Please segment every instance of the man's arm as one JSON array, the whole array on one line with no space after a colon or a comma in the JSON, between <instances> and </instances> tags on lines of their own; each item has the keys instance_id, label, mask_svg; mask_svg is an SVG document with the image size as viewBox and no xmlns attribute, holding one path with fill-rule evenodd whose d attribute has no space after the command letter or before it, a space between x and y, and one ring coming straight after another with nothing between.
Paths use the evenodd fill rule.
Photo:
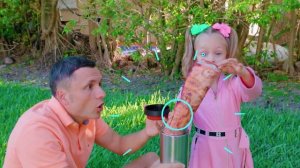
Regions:
<instances>
[{"instance_id":1,"label":"man's arm","mask_svg":"<svg viewBox=\"0 0 300 168\"><path fill-rule=\"evenodd\" d=\"M147 119L146 122L146 128L145 128L140 131L125 136L121 136L109 127L105 134L99 137L96 137L96 143L101 146L110 150L115 153L119 154L120 155L124 154L125 152L131 149L131 150L130 154L141 148L151 137L156 135L160 132L161 122L157 121L152 121Z\"/></svg>"},{"instance_id":2,"label":"man's arm","mask_svg":"<svg viewBox=\"0 0 300 168\"><path fill-rule=\"evenodd\" d=\"M139 149L146 143L149 138L145 132L145 129L141 130L141 131L124 136L120 136L120 135L110 128L108 128L108 129L104 135L100 137L96 137L96 143L101 146L117 154L121 155L123 154L130 149L131 149L131 152L129 153L132 153Z\"/></svg>"}]
</instances>

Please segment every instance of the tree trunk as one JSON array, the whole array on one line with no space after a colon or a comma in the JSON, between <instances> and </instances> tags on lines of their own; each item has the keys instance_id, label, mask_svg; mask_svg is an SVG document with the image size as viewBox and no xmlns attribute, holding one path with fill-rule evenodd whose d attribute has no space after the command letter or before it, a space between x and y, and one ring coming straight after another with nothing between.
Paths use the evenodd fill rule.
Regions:
<instances>
[{"instance_id":1,"label":"tree trunk","mask_svg":"<svg viewBox=\"0 0 300 168\"><path fill-rule=\"evenodd\" d=\"M108 47L108 43L104 35L101 34L100 37L101 37L101 41L102 53L103 51L102 56L102 58L100 58L101 62L100 66L101 65L102 65L104 69L105 68L111 68L112 63L110 59L110 52ZM100 50L99 52L101 52Z\"/></svg>"},{"instance_id":2,"label":"tree trunk","mask_svg":"<svg viewBox=\"0 0 300 168\"><path fill-rule=\"evenodd\" d=\"M204 0L200 0L200 6L204 8Z\"/></svg>"},{"instance_id":3,"label":"tree trunk","mask_svg":"<svg viewBox=\"0 0 300 168\"><path fill-rule=\"evenodd\" d=\"M261 25L260 27L259 34L257 44L256 53L256 57L258 60L259 62L261 59L261 51L263 47L263 41L265 33L265 27L264 29Z\"/></svg>"},{"instance_id":4,"label":"tree trunk","mask_svg":"<svg viewBox=\"0 0 300 168\"><path fill-rule=\"evenodd\" d=\"M57 26L57 15L58 17L57 6L58 0L49 1L47 0L41 0L41 25L42 33L41 40L43 40L44 44L42 52L42 62L43 62L45 66L52 64L54 62L56 62L59 57L57 54L58 47L57 36L58 27Z\"/></svg>"},{"instance_id":5,"label":"tree trunk","mask_svg":"<svg viewBox=\"0 0 300 168\"><path fill-rule=\"evenodd\" d=\"M259 32L258 43L257 41L256 55L257 61L261 61L261 53L263 46L265 33L266 31L264 25L259 25L260 29ZM270 4L270 0L266 0L262 2L262 11L265 11L269 5Z\"/></svg>"},{"instance_id":6,"label":"tree trunk","mask_svg":"<svg viewBox=\"0 0 300 168\"><path fill-rule=\"evenodd\" d=\"M160 49L161 57L165 56L165 57L169 56L166 54L168 54L166 48L166 44L163 38L164 37L158 36L155 37L157 38L159 45ZM159 15L161 27L165 27L166 23L165 22L164 9L162 5L161 4L160 12L159 10ZM169 70L166 66L165 67L163 63L162 65L163 71L164 71L166 76L169 76L170 74L170 68ZM164 61L162 57L161 60L162 61Z\"/></svg>"},{"instance_id":7,"label":"tree trunk","mask_svg":"<svg viewBox=\"0 0 300 168\"><path fill-rule=\"evenodd\" d=\"M184 41L182 40L175 40L175 42L176 46L175 45L174 47L174 51L176 51L177 52L173 53L176 55L172 69L170 76L172 80L176 74L178 73L180 68L181 68L181 62L184 52L184 46L185 48ZM175 37L180 35L178 34L182 31L178 30L178 28L189 24L189 23L188 19L185 19L184 22L181 22L177 20L175 28L173 32L176 32ZM187 10L189 10L190 5L187 5ZM182 33L185 34L184 30ZM175 46L176 48L176 50L175 50Z\"/></svg>"},{"instance_id":8,"label":"tree trunk","mask_svg":"<svg viewBox=\"0 0 300 168\"><path fill-rule=\"evenodd\" d=\"M92 54L95 58L98 66L102 69L106 69L106 68L110 69L112 65L113 55L114 51L116 47L116 42L114 41L110 41L110 39L106 38L106 36L102 34L94 35L93 36L92 31L98 27L97 22L89 20L89 44Z\"/></svg>"},{"instance_id":9,"label":"tree trunk","mask_svg":"<svg viewBox=\"0 0 300 168\"><path fill-rule=\"evenodd\" d=\"M107 19L100 18L99 22L95 20L90 20L88 21L89 33L89 46L91 50L92 54L95 58L98 66L102 69L106 69L106 68L110 69L112 64L113 51L114 49L112 45L110 45L115 43L109 41L106 35L99 33L101 34L93 35L92 31L98 28L99 24L106 24L110 25ZM91 11L97 11L97 5L91 0L87 2L91 8ZM98 16L96 12L91 12L92 17L93 16ZM110 34L109 32L106 34Z\"/></svg>"},{"instance_id":10,"label":"tree trunk","mask_svg":"<svg viewBox=\"0 0 300 168\"><path fill-rule=\"evenodd\" d=\"M300 12L298 12L297 19L297 24L298 22L296 31L297 35L295 36L297 36L296 45L295 43L296 48L297 58L295 59L299 60L300 58Z\"/></svg>"},{"instance_id":11,"label":"tree trunk","mask_svg":"<svg viewBox=\"0 0 300 168\"><path fill-rule=\"evenodd\" d=\"M238 60L242 60L242 51L246 41L248 35L249 29L249 24L242 24L240 28L240 31L238 33L238 37L239 37L237 49L236 57Z\"/></svg>"},{"instance_id":12,"label":"tree trunk","mask_svg":"<svg viewBox=\"0 0 300 168\"><path fill-rule=\"evenodd\" d=\"M106 67L101 63L103 62L102 57L103 59L103 54L102 50L103 51L101 43L101 36L98 35L96 38L97 50L96 49L97 53L94 54L96 59L97 64L101 67Z\"/></svg>"},{"instance_id":13,"label":"tree trunk","mask_svg":"<svg viewBox=\"0 0 300 168\"><path fill-rule=\"evenodd\" d=\"M6 53L5 46L4 48L5 43L2 36L1 38L0 36L0 58L4 57L5 55L6 57ZM3 2L0 2L0 8L3 8Z\"/></svg>"},{"instance_id":14,"label":"tree trunk","mask_svg":"<svg viewBox=\"0 0 300 168\"><path fill-rule=\"evenodd\" d=\"M245 44L248 37L249 31L249 27L250 23L244 18L246 18L245 15L247 14L240 12L235 12L236 15L238 19L234 22L231 24L233 25L232 27L236 30L238 37L238 43L236 57L239 60L244 62L244 59L242 55L243 53L243 48L246 47L246 44ZM255 8L255 4L253 4L251 10L248 12L253 12ZM232 2L229 2L229 5L234 6L234 1L230 1ZM230 19L229 17L228 19Z\"/></svg>"},{"instance_id":15,"label":"tree trunk","mask_svg":"<svg viewBox=\"0 0 300 168\"><path fill-rule=\"evenodd\" d=\"M181 61L184 51L184 44L182 43L178 43L177 48L176 56L175 60L175 64L173 66L172 71L170 77L171 75L171 79L173 79L174 75L179 72L180 65Z\"/></svg>"},{"instance_id":16,"label":"tree trunk","mask_svg":"<svg viewBox=\"0 0 300 168\"><path fill-rule=\"evenodd\" d=\"M144 29L144 34L146 38L145 39L143 43L144 46L148 45L150 43L152 46L151 36L150 32L145 28ZM146 12L145 16L146 20L147 23L145 24L149 25L150 23L151 18L152 14L152 8L148 7L150 8L144 10L146 10L145 14Z\"/></svg>"},{"instance_id":17,"label":"tree trunk","mask_svg":"<svg viewBox=\"0 0 300 168\"><path fill-rule=\"evenodd\" d=\"M94 55L97 63L101 69L110 69L112 65L112 60L110 58L110 52L107 46L108 46L104 35L98 35L96 38L97 49L95 54Z\"/></svg>"},{"instance_id":18,"label":"tree trunk","mask_svg":"<svg viewBox=\"0 0 300 168\"><path fill-rule=\"evenodd\" d=\"M218 1L213 0L212 3L212 10L215 11L219 11L223 13L225 13L225 9L224 11L225 7L225 4L226 0L216 0Z\"/></svg>"},{"instance_id":19,"label":"tree trunk","mask_svg":"<svg viewBox=\"0 0 300 168\"><path fill-rule=\"evenodd\" d=\"M150 12L148 11L146 6L144 5L139 1L134 1L134 4L139 7L141 17L148 21L147 25L148 23L149 25L149 20ZM148 45L149 41L149 31L148 33L147 29L143 28L145 29L141 30L142 32L142 46L144 46Z\"/></svg>"},{"instance_id":20,"label":"tree trunk","mask_svg":"<svg viewBox=\"0 0 300 168\"><path fill-rule=\"evenodd\" d=\"M114 54L117 47L116 37L115 39L112 35L111 37L112 31L113 29L112 24L110 20L109 19L107 23L109 27L109 28L108 32L106 36L105 37L104 35L107 46L108 52L108 59L109 57L108 61L109 67L110 69L112 65L112 61L114 58Z\"/></svg>"},{"instance_id":21,"label":"tree trunk","mask_svg":"<svg viewBox=\"0 0 300 168\"><path fill-rule=\"evenodd\" d=\"M271 33L276 22L275 18L273 17L271 21L271 22L268 27L269 27L268 31L267 32L266 42L268 43L269 42L271 37Z\"/></svg>"},{"instance_id":22,"label":"tree trunk","mask_svg":"<svg viewBox=\"0 0 300 168\"><path fill-rule=\"evenodd\" d=\"M97 37L92 34L92 31L97 28L97 24L94 22L90 20L88 21L89 37L89 46L92 53L92 54L96 54L97 52Z\"/></svg>"},{"instance_id":23,"label":"tree trunk","mask_svg":"<svg viewBox=\"0 0 300 168\"><path fill-rule=\"evenodd\" d=\"M290 28L290 33L288 47L289 47L289 51L288 66L287 70L288 70L289 75L294 75L295 70L294 67L294 57L293 59L294 52L295 36L295 31L294 31L296 28L296 23L297 19L295 10L291 10L290 13L291 17Z\"/></svg>"},{"instance_id":24,"label":"tree trunk","mask_svg":"<svg viewBox=\"0 0 300 168\"><path fill-rule=\"evenodd\" d=\"M5 41L1 38L0 39L0 58L5 58L3 57L7 56L7 54L6 50L4 46L5 45Z\"/></svg>"}]
</instances>

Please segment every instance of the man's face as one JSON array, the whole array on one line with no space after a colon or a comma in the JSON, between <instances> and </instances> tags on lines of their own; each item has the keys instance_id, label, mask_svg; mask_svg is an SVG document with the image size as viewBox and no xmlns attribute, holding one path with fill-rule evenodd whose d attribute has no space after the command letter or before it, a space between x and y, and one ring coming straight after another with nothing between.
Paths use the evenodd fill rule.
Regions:
<instances>
[{"instance_id":1,"label":"man's face","mask_svg":"<svg viewBox=\"0 0 300 168\"><path fill-rule=\"evenodd\" d=\"M64 106L68 112L76 122L81 123L88 119L95 119L100 117L100 114L103 109L105 93L100 86L102 77L99 71L96 68L84 67L77 70L71 75L70 79L67 79L67 84L60 88L62 88L63 101L61 101ZM59 88L58 91L59 94Z\"/></svg>"}]
</instances>

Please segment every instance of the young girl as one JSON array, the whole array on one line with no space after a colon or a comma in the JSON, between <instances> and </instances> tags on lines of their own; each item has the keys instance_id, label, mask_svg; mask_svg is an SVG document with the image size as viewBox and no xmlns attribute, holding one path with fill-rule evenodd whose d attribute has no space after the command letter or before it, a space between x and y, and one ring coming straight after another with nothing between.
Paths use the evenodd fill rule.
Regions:
<instances>
[{"instance_id":1,"label":"young girl","mask_svg":"<svg viewBox=\"0 0 300 168\"><path fill-rule=\"evenodd\" d=\"M240 107L241 103L251 101L260 95L262 91L262 84L261 80L250 67L246 67L235 58L238 40L236 32L226 24L222 23L217 23L211 26L205 24L199 25L194 25L186 31L185 51L182 63L182 71L185 78L194 61L202 61L209 62L215 65L223 72L214 82L211 87L207 92L203 100L194 115L194 124L196 128L196 132L193 138L190 158L189 167L194 168L249 168L253 167L253 162L249 146L249 139L241 124L241 115L245 113L240 111ZM231 75L229 77L224 75L224 73Z\"/></svg>"}]
</instances>

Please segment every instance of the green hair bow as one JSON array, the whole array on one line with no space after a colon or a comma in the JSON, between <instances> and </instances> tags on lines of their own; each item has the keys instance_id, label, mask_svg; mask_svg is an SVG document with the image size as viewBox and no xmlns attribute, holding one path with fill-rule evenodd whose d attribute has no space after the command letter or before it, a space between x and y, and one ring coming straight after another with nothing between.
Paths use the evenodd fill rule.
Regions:
<instances>
[{"instance_id":1,"label":"green hair bow","mask_svg":"<svg viewBox=\"0 0 300 168\"><path fill-rule=\"evenodd\" d=\"M191 35L197 35L201 33L210 27L210 25L206 24L194 24L193 26L192 24L191 31Z\"/></svg>"}]
</instances>

